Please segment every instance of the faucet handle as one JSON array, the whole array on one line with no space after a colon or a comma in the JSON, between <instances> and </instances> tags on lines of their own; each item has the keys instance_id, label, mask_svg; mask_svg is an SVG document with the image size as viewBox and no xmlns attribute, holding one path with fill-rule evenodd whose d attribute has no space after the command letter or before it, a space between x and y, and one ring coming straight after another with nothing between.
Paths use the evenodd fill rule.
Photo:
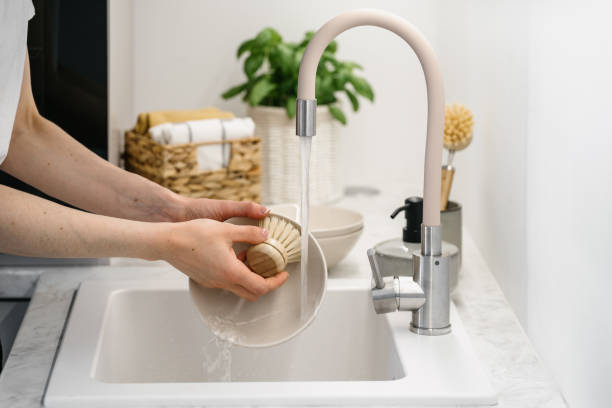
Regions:
<instances>
[{"instance_id":1,"label":"faucet handle","mask_svg":"<svg viewBox=\"0 0 612 408\"><path fill-rule=\"evenodd\" d=\"M385 283L382 277L376 258L376 252L374 248L369 248L367 251L367 255L370 263L375 289L382 289L385 287Z\"/></svg>"},{"instance_id":2,"label":"faucet handle","mask_svg":"<svg viewBox=\"0 0 612 408\"><path fill-rule=\"evenodd\" d=\"M377 314L388 313L398 311L412 311L417 310L422 307L426 300L425 295L422 289L411 277L397 276L388 276L383 278L377 261L375 249L369 248L367 253L372 271L374 286L371 291L372 299L374 308Z\"/></svg>"}]
</instances>

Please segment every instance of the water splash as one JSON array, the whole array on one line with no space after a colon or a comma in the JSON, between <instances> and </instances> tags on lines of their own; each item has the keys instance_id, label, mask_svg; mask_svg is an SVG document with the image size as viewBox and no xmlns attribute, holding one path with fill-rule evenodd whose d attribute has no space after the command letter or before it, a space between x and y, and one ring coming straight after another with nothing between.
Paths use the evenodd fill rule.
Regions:
<instances>
[{"instance_id":1,"label":"water splash","mask_svg":"<svg viewBox=\"0 0 612 408\"><path fill-rule=\"evenodd\" d=\"M239 342L240 338L235 324L234 319L241 311L245 303L245 299L240 299L232 311L226 317L216 316L207 322L213 336L203 348L203 365L206 381L211 381L231 382L232 355L232 348L235 343Z\"/></svg>"},{"instance_id":2,"label":"water splash","mask_svg":"<svg viewBox=\"0 0 612 408\"><path fill-rule=\"evenodd\" d=\"M232 352L233 343L216 336L213 336L206 345L203 346L203 360L202 365L205 376L205 381L210 382L231 382Z\"/></svg>"},{"instance_id":3,"label":"water splash","mask_svg":"<svg viewBox=\"0 0 612 408\"><path fill-rule=\"evenodd\" d=\"M303 321L306 317L305 314L307 310L308 278L308 242L309 220L309 172L312 137L300 137L301 169L301 203L300 212L301 234L301 265L300 274L301 278L300 309L300 316Z\"/></svg>"}]
</instances>

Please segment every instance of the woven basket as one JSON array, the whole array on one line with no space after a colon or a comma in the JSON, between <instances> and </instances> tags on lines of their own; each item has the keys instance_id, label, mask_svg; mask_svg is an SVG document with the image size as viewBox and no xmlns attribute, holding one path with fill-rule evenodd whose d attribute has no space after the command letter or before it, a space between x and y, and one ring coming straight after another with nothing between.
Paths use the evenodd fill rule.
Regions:
<instances>
[{"instance_id":1,"label":"woven basket","mask_svg":"<svg viewBox=\"0 0 612 408\"><path fill-rule=\"evenodd\" d=\"M252 117L256 125L254 134L262 140L262 201L267 204L288 203L299 203L301 186L300 181L301 164L300 153L300 142L295 133L295 119L289 119L284 108L259 106L249 108L248 116ZM343 186L339 169L340 139L338 123L334 120L326 107L317 107L317 136L313 137L310 164L310 198L311 204L324 204L338 200L343 195Z\"/></svg>"},{"instance_id":2,"label":"woven basket","mask_svg":"<svg viewBox=\"0 0 612 408\"><path fill-rule=\"evenodd\" d=\"M258 137L226 141L193 143L180 145L163 145L156 142L148 135L137 134L132 131L127 131L125 137L125 157L126 169L143 176L179 194L191 197L200 198L227 199L241 201L261 202L261 141ZM213 171L200 171L197 159L197 146L216 144L226 143L231 145L230 161L227 168Z\"/></svg>"}]
</instances>

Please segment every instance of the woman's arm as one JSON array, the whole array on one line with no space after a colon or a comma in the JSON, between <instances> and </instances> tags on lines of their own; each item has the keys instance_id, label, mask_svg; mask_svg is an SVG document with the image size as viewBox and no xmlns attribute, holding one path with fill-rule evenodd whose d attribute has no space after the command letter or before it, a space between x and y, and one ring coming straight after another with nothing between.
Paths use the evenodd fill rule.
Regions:
<instances>
[{"instance_id":1,"label":"woman's arm","mask_svg":"<svg viewBox=\"0 0 612 408\"><path fill-rule=\"evenodd\" d=\"M249 270L235 255L231 248L233 242L261 243L266 238L267 232L255 226L238 226L206 219L172 223L154 223L128 220L92 214L62 206L32 195L0 185L0 252L26 256L57 257L77 258L82 257L129 257L153 260L165 260L202 285L227 289L248 300L255 300L260 296L282 285L288 276L285 271L271 278L265 279Z\"/></svg>"},{"instance_id":2,"label":"woman's arm","mask_svg":"<svg viewBox=\"0 0 612 408\"><path fill-rule=\"evenodd\" d=\"M226 289L248 300L252 300L282 285L288 276L286 271L265 279L249 270L231 249L234 242L260 243L266 239L267 232L255 226L238 226L203 218L220 220L239 215L260 218L267 214L264 207L251 203L183 198L141 177L124 171L97 157L56 126L39 115L33 100L29 76L29 64L27 59L19 104L8 154L0 168L51 195L79 207L103 215L98 215L68 208L34 196L0 185L0 252L28 256L77 258L82 257L131 257L152 260L165 260L203 286ZM144 222L140 220L176 222Z\"/></svg>"},{"instance_id":3,"label":"woman's arm","mask_svg":"<svg viewBox=\"0 0 612 408\"><path fill-rule=\"evenodd\" d=\"M102 257L118 256L140 258L151 260L158 259L159 255L156 250L155 236L163 230L163 223L147 223L97 215L69 208L23 192L0 185L0 252L24 256L57 257L69 258Z\"/></svg>"},{"instance_id":4,"label":"woman's arm","mask_svg":"<svg viewBox=\"0 0 612 408\"><path fill-rule=\"evenodd\" d=\"M8 154L0 169L52 196L85 210L99 214L134 220L155 221L180 221L198 218L208 218L223 220L233 216L247 216L259 219L265 215L265 208L257 204L189 198L183 197L140 176L123 170L102 159L86 148L53 123L39 115L33 98L30 81L29 61L26 57L21 93Z\"/></svg>"}]
</instances>

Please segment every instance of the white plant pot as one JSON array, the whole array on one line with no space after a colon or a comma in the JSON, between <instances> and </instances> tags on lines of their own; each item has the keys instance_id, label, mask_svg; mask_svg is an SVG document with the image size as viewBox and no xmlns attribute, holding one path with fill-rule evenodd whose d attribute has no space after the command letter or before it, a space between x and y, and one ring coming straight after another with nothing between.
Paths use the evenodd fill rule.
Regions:
<instances>
[{"instance_id":1,"label":"white plant pot","mask_svg":"<svg viewBox=\"0 0 612 408\"><path fill-rule=\"evenodd\" d=\"M286 203L291 202L300 203L300 175L301 171L300 142L295 133L295 119L289 119L284 108L258 106L249 108L248 114L255 122L255 135L262 140L262 202L266 204ZM340 162L340 150L339 123L333 119L326 106L317 108L317 135L313 137L310 167L310 198L311 204L326 204L339 199L343 193L343 184L341 178L339 166Z\"/></svg>"}]
</instances>

